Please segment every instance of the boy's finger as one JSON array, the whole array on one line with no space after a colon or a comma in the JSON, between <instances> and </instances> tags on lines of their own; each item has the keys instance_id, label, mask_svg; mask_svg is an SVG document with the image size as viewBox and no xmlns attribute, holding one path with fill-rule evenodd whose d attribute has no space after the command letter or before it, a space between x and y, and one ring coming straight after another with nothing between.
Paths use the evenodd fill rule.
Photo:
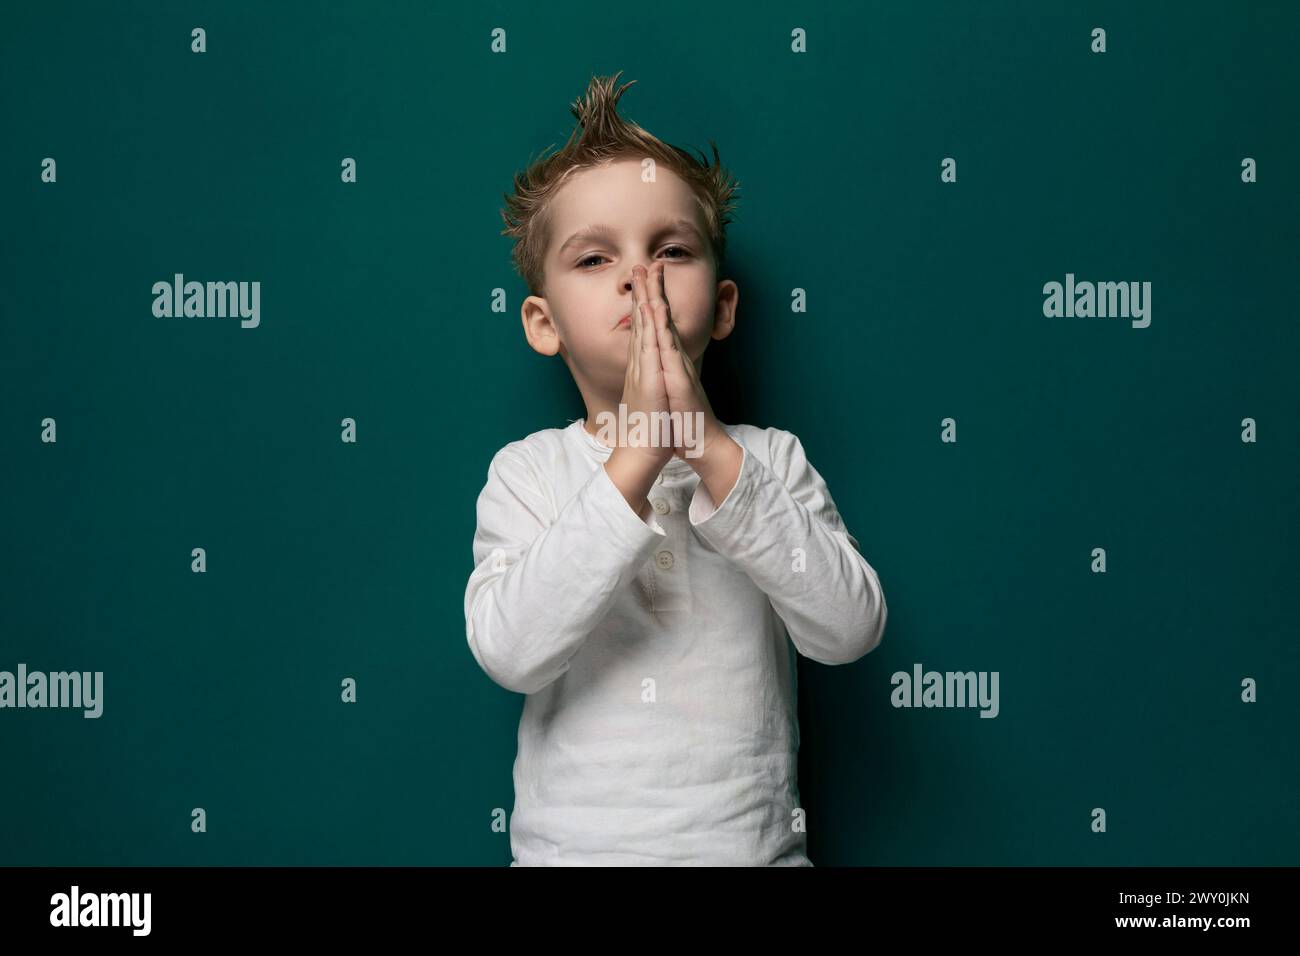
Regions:
<instances>
[{"instance_id":1,"label":"boy's finger","mask_svg":"<svg viewBox=\"0 0 1300 956\"><path fill-rule=\"evenodd\" d=\"M640 316L640 310L634 273L632 283L632 300L630 324L632 332L634 347L638 353L643 349L643 340Z\"/></svg>"},{"instance_id":2,"label":"boy's finger","mask_svg":"<svg viewBox=\"0 0 1300 956\"><path fill-rule=\"evenodd\" d=\"M663 296L662 262L655 262L652 267L650 277L650 286L654 291L651 306L653 321L653 330L661 353L666 351L669 344L667 338L663 335L666 313L666 300Z\"/></svg>"},{"instance_id":3,"label":"boy's finger","mask_svg":"<svg viewBox=\"0 0 1300 956\"><path fill-rule=\"evenodd\" d=\"M634 355L635 351L639 349L639 342L637 334L637 330L635 300L633 298L633 303L630 309L629 326L630 335L629 342L629 359L631 360Z\"/></svg>"},{"instance_id":4,"label":"boy's finger","mask_svg":"<svg viewBox=\"0 0 1300 956\"><path fill-rule=\"evenodd\" d=\"M651 354L646 355L647 373L656 393L665 393L668 375L663 368L663 357L655 317L655 311L651 304L648 289L651 277L642 267L639 274L639 291L644 324L643 333L648 343L645 350Z\"/></svg>"},{"instance_id":5,"label":"boy's finger","mask_svg":"<svg viewBox=\"0 0 1300 956\"><path fill-rule=\"evenodd\" d=\"M659 347L658 339L649 324L652 320L652 314L647 301L647 288L644 276L638 272L634 272L633 279L633 292L638 311L639 319L642 323L642 347L645 352L657 351Z\"/></svg>"},{"instance_id":6,"label":"boy's finger","mask_svg":"<svg viewBox=\"0 0 1300 956\"><path fill-rule=\"evenodd\" d=\"M657 328L671 320L671 313L666 294L664 274L667 269L661 259L653 265L651 277L649 301Z\"/></svg>"},{"instance_id":7,"label":"boy's finger","mask_svg":"<svg viewBox=\"0 0 1300 956\"><path fill-rule=\"evenodd\" d=\"M634 296L630 319L629 323L631 332L630 343L630 356L634 362L641 348L641 343L640 324L638 321L638 310L636 305Z\"/></svg>"},{"instance_id":8,"label":"boy's finger","mask_svg":"<svg viewBox=\"0 0 1300 956\"><path fill-rule=\"evenodd\" d=\"M655 329L661 355L666 356L675 351L680 351L680 342L675 342L668 332L673 326L670 309L666 296L664 277L666 267L661 261L656 264L657 273L655 281L658 296L655 305Z\"/></svg>"},{"instance_id":9,"label":"boy's finger","mask_svg":"<svg viewBox=\"0 0 1300 956\"><path fill-rule=\"evenodd\" d=\"M659 349L663 355L668 356L680 351L680 341L674 339L669 324L665 322L656 322L655 331Z\"/></svg>"},{"instance_id":10,"label":"boy's finger","mask_svg":"<svg viewBox=\"0 0 1300 956\"><path fill-rule=\"evenodd\" d=\"M681 346L680 340L676 339L672 333L673 325L667 305L667 301L664 297L657 304L654 331L658 342L658 346L665 371L665 377L677 382L677 376L684 371L680 366L685 360L685 353ZM657 273L656 280L659 290L663 291L663 273L665 268L661 262L656 264Z\"/></svg>"},{"instance_id":11,"label":"boy's finger","mask_svg":"<svg viewBox=\"0 0 1300 956\"><path fill-rule=\"evenodd\" d=\"M694 364L687 353L681 341L680 336L674 323L671 327L671 334L677 348L683 357L683 364L684 370L689 380L694 384L699 384L699 377Z\"/></svg>"},{"instance_id":12,"label":"boy's finger","mask_svg":"<svg viewBox=\"0 0 1300 956\"><path fill-rule=\"evenodd\" d=\"M667 329L668 335L675 349L684 353L685 351L675 323L669 322Z\"/></svg>"}]
</instances>

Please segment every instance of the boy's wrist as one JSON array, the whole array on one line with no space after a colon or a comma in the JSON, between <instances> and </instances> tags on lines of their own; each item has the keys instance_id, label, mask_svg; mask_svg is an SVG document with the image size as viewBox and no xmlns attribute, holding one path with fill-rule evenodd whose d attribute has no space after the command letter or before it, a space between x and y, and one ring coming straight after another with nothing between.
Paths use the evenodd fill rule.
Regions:
<instances>
[{"instance_id":1,"label":"boy's wrist","mask_svg":"<svg viewBox=\"0 0 1300 956\"><path fill-rule=\"evenodd\" d=\"M715 419L709 418L699 438L700 453L693 457L689 455L682 456L702 480L708 474L729 466L740 451L740 446Z\"/></svg>"},{"instance_id":2,"label":"boy's wrist","mask_svg":"<svg viewBox=\"0 0 1300 956\"><path fill-rule=\"evenodd\" d=\"M731 491L739 477L744 457L744 452L740 445L724 431L716 440L709 443L704 454L695 459L687 459L706 488L716 507L721 505Z\"/></svg>"},{"instance_id":3,"label":"boy's wrist","mask_svg":"<svg viewBox=\"0 0 1300 956\"><path fill-rule=\"evenodd\" d=\"M648 456L629 451L622 446L616 446L603 466L611 480L637 515L644 520L648 515L651 507L648 500L648 494L663 466Z\"/></svg>"}]
</instances>

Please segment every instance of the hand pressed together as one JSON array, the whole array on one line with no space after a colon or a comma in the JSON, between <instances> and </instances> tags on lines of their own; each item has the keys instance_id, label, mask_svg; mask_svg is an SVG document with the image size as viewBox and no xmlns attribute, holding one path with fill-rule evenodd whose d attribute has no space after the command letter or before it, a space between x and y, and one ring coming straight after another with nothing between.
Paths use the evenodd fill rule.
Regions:
<instances>
[{"instance_id":1,"label":"hand pressed together","mask_svg":"<svg viewBox=\"0 0 1300 956\"><path fill-rule=\"evenodd\" d=\"M665 288L663 260L656 261L648 272L638 264L633 271L633 293L632 332L624 398L630 416L634 406L627 398L633 398L642 410L675 413L671 448L643 448L639 451L654 455L660 466L671 457L684 458L704 481L715 503L721 502L733 485L740 469L742 451L721 426L712 409L693 361L684 347L671 314Z\"/></svg>"}]
</instances>

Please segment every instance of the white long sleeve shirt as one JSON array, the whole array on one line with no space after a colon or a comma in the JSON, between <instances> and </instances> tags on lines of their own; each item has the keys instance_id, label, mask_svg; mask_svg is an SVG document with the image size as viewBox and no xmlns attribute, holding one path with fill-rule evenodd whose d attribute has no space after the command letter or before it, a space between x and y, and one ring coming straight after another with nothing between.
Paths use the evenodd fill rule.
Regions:
<instances>
[{"instance_id":1,"label":"white long sleeve shirt","mask_svg":"<svg viewBox=\"0 0 1300 956\"><path fill-rule=\"evenodd\" d=\"M744 449L739 478L719 507L686 460L670 459L649 493L652 509L644 521L634 512L602 466L612 453L577 421L508 444L493 456L477 506L474 561L465 596L467 636L472 654L490 679L525 696L514 768L515 805L509 826L513 865L810 865L797 783L798 722L795 653L825 664L849 664L876 647L883 637L888 612L878 577L844 526L823 480L791 432L742 424L722 426Z\"/></svg>"}]
</instances>

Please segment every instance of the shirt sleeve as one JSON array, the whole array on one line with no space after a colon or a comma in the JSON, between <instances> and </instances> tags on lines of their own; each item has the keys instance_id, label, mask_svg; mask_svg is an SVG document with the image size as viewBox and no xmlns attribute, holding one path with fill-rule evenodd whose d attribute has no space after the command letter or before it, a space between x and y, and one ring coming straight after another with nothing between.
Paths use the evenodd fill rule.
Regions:
<instances>
[{"instance_id":1,"label":"shirt sleeve","mask_svg":"<svg viewBox=\"0 0 1300 956\"><path fill-rule=\"evenodd\" d=\"M513 692L528 694L541 690L567 671L571 659L666 533L652 511L645 521L635 513L601 464L586 484L558 510L531 459L523 452L506 447L498 452L489 465L487 481L477 500L477 527L473 542L474 569L467 584L464 604L468 644L477 662L494 682Z\"/></svg>"},{"instance_id":2,"label":"shirt sleeve","mask_svg":"<svg viewBox=\"0 0 1300 956\"><path fill-rule=\"evenodd\" d=\"M688 514L696 533L718 552L739 566L766 595L785 625L798 653L822 664L850 664L878 646L884 634L888 611L877 573L860 553L858 541L847 531L821 476L810 463L798 438L788 431L768 428L770 469L741 442L744 457L737 480L721 504L716 507L703 481L697 485Z\"/></svg>"}]
</instances>

